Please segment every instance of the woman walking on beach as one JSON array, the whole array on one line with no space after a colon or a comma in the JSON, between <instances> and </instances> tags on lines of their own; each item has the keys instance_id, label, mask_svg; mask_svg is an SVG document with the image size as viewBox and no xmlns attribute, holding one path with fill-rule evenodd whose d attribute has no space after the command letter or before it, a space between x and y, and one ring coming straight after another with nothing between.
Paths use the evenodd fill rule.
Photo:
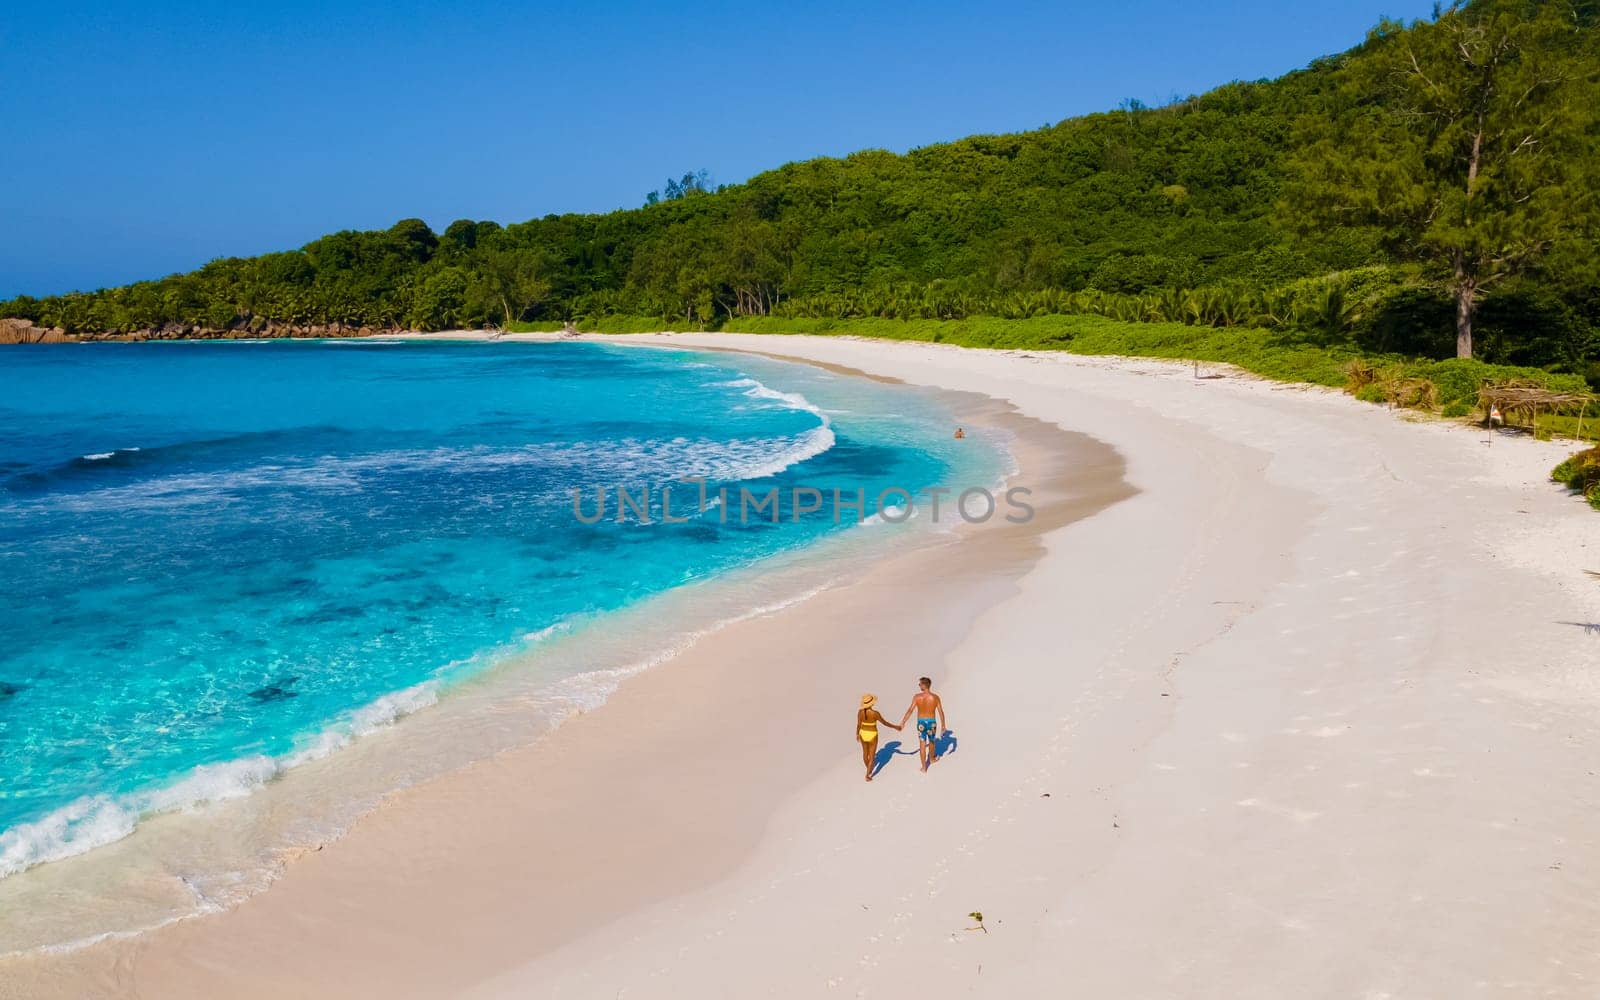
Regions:
<instances>
[{"instance_id":1,"label":"woman walking on beach","mask_svg":"<svg viewBox=\"0 0 1600 1000\"><path fill-rule=\"evenodd\" d=\"M856 736L862 747L866 781L872 781L877 748L878 734L877 724L881 723L899 731L903 727L890 722L875 709L876 696L869 693L862 695L856 721Z\"/></svg>"}]
</instances>

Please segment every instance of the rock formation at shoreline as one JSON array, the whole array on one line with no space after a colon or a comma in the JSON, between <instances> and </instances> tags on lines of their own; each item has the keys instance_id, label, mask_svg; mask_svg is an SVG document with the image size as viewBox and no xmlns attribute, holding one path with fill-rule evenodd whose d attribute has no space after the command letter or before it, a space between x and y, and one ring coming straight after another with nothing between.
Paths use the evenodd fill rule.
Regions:
<instances>
[{"instance_id":1,"label":"rock formation at shoreline","mask_svg":"<svg viewBox=\"0 0 1600 1000\"><path fill-rule=\"evenodd\" d=\"M60 328L39 327L29 320L18 318L0 319L0 344L60 343L64 342L231 339L336 338L373 336L396 332L392 329L338 324L295 325L261 322L223 329L188 324L170 323L159 327L123 332L97 332L70 334Z\"/></svg>"},{"instance_id":2,"label":"rock formation at shoreline","mask_svg":"<svg viewBox=\"0 0 1600 1000\"><path fill-rule=\"evenodd\" d=\"M0 322L0 344L60 343L73 339L63 329L39 327L27 319L3 318Z\"/></svg>"}]
</instances>

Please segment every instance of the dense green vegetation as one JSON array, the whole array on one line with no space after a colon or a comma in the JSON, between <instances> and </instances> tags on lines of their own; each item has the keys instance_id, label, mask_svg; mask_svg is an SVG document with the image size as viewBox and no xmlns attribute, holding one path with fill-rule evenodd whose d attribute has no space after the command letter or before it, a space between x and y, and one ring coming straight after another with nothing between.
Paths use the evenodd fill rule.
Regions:
<instances>
[{"instance_id":1,"label":"dense green vegetation","mask_svg":"<svg viewBox=\"0 0 1600 1000\"><path fill-rule=\"evenodd\" d=\"M1590 504L1600 510L1600 447L1595 447L1575 454L1555 468L1552 473L1553 479L1584 495Z\"/></svg>"},{"instance_id":2,"label":"dense green vegetation","mask_svg":"<svg viewBox=\"0 0 1600 1000\"><path fill-rule=\"evenodd\" d=\"M416 219L382 231L333 233L295 251L212 262L195 272L98 292L0 303L0 312L77 332L138 332L168 327L281 332L329 324L430 329L575 321L591 329L648 326L863 332L975 343L1233 361L1263 374L1339 385L1358 355L1384 366L1455 356L1464 307L1476 359L1600 380L1600 208L1600 13L1594 0L1478 0L1407 28L1386 21L1359 47L1272 82L1234 83L1162 108L1127 105L1023 134L975 137L897 155L879 150L791 164L713 192L703 171L670 181L641 208L602 215L554 215L508 226L460 219L438 234Z\"/></svg>"},{"instance_id":3,"label":"dense green vegetation","mask_svg":"<svg viewBox=\"0 0 1600 1000\"><path fill-rule=\"evenodd\" d=\"M1395 21L1379 24L1360 58L1344 61L1331 113L1306 118L1299 127L1289 175L1289 200L1306 208L1306 226L1376 226L1389 253L1438 274L1454 302L1458 357L1472 357L1474 317L1486 290L1577 252L1584 259L1567 279L1590 280L1596 275L1589 253L1596 230L1593 158L1596 152L1595 31L1582 29L1584 12L1570 2L1486 2L1444 11L1432 24L1409 30Z\"/></svg>"}]
</instances>

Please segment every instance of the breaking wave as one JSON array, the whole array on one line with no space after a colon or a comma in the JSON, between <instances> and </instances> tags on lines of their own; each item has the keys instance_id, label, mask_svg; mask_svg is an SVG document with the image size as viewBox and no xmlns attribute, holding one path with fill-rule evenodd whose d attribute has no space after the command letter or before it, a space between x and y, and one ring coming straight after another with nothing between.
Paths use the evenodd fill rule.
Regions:
<instances>
[{"instance_id":1,"label":"breaking wave","mask_svg":"<svg viewBox=\"0 0 1600 1000\"><path fill-rule=\"evenodd\" d=\"M247 443L254 447L283 444L287 432L271 431L145 449L131 448L83 456L54 469L14 476L6 485L21 497L0 508L0 512L38 506L74 512L155 509L226 503L253 489L286 488L328 493L357 493L380 476L435 470L467 475L517 466L572 473L587 481L645 482L697 477L730 483L771 477L833 449L836 438L829 415L798 393L777 391L754 379L744 378L715 384L744 390L743 396L778 408L813 414L818 426L794 435L724 439L676 437L669 439L631 437L583 442L535 444L513 449L484 447L388 450L353 456L325 455L308 459L279 457L240 468L176 472L65 493L28 494L115 468L125 473L152 468L179 456L187 462ZM555 484L563 491L571 482Z\"/></svg>"},{"instance_id":2,"label":"breaking wave","mask_svg":"<svg viewBox=\"0 0 1600 1000\"><path fill-rule=\"evenodd\" d=\"M0 877L9 876L40 864L57 861L101 847L131 835L142 818L166 812L191 810L207 804L246 796L288 768L324 757L361 737L438 701L438 681L429 681L381 697L346 714L305 742L302 747L280 757L253 755L219 763L197 766L171 784L121 795L98 794L82 797L40 818L0 832Z\"/></svg>"}]
</instances>

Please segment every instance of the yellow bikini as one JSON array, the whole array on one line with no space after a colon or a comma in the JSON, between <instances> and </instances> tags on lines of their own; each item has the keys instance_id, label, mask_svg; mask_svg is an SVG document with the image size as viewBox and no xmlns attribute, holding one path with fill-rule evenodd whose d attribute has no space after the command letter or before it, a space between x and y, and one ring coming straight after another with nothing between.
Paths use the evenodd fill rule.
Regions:
<instances>
[{"instance_id":1,"label":"yellow bikini","mask_svg":"<svg viewBox=\"0 0 1600 1000\"><path fill-rule=\"evenodd\" d=\"M862 723L859 727L858 732L863 742L868 742L875 741L878 737L878 732L876 723Z\"/></svg>"}]
</instances>

